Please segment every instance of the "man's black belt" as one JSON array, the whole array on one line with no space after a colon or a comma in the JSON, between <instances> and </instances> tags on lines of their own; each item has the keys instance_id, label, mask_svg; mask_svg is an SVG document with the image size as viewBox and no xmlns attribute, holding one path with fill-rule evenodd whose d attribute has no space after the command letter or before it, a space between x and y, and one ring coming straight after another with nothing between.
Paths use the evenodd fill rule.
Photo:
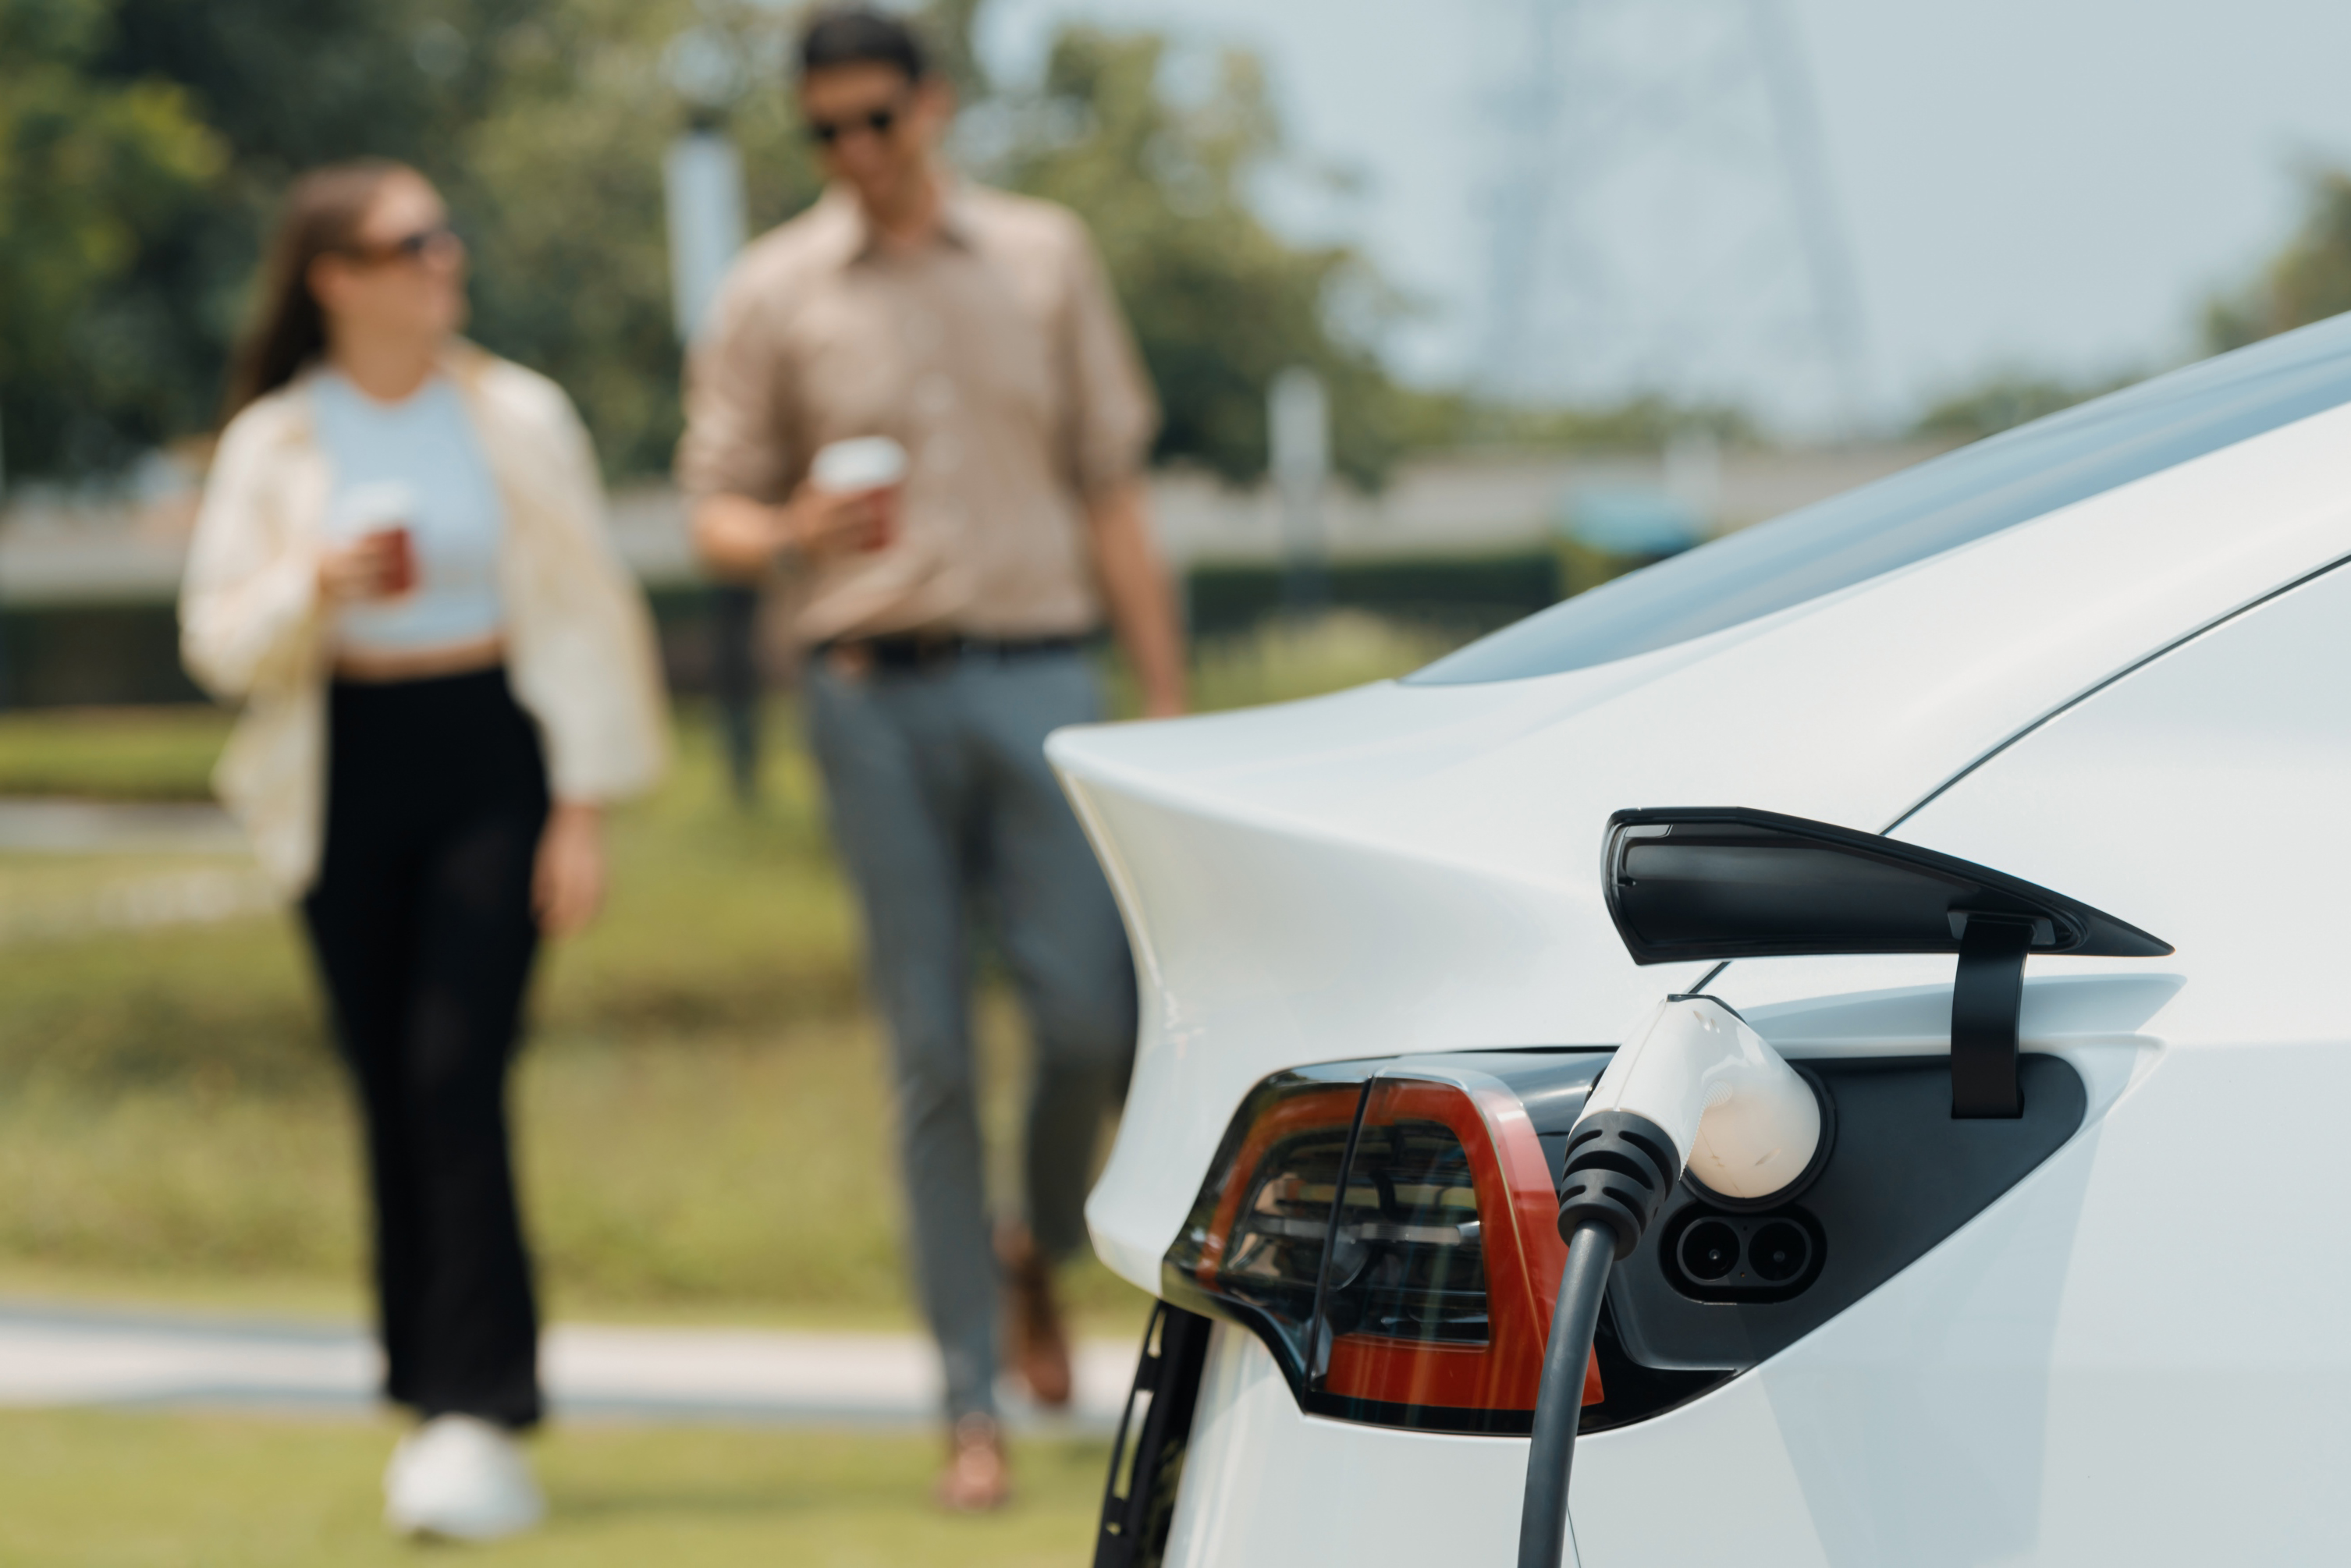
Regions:
<instances>
[{"instance_id":1,"label":"man's black belt","mask_svg":"<svg viewBox=\"0 0 2351 1568\"><path fill-rule=\"evenodd\" d=\"M915 671L933 669L964 662L1007 663L1040 656L1074 653L1083 647L1085 639L1073 635L1015 639L981 638L951 633L908 633L826 640L813 650L820 658L837 653L882 670Z\"/></svg>"}]
</instances>

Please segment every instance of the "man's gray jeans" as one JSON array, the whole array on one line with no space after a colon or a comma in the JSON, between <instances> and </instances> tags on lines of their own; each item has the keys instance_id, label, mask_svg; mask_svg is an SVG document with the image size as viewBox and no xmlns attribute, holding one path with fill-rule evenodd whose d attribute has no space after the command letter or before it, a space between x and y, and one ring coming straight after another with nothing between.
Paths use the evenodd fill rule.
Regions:
<instances>
[{"instance_id":1,"label":"man's gray jeans","mask_svg":"<svg viewBox=\"0 0 2351 1568\"><path fill-rule=\"evenodd\" d=\"M1075 652L1032 652L1000 657L979 653L918 670L876 670L848 676L812 660L807 684L809 724L838 844L863 905L869 983L893 1044L900 1156L912 1211L914 1270L925 1314L942 1349L950 1417L994 1411L998 1278L986 1204L970 1021L973 916L987 921L1029 1016L1035 1051L1024 1166L1028 1220L1047 1256L1064 1258L1085 1243L1081 1206L1101 1120L1126 1086L1135 1030L1134 976L1123 932L1105 881L1041 750L1051 729L1100 717L1099 690L1088 663Z\"/></svg>"}]
</instances>

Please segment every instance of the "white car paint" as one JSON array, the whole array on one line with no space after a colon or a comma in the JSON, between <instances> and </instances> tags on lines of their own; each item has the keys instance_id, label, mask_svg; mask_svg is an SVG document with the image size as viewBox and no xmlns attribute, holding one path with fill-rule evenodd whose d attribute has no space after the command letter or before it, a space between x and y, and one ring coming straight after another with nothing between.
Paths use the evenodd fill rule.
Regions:
<instances>
[{"instance_id":1,"label":"white car paint","mask_svg":"<svg viewBox=\"0 0 2351 1568\"><path fill-rule=\"evenodd\" d=\"M2351 1464L2351 1252L2329 1182L2351 1086L2351 1024L2335 976L2351 927L2351 570L2326 570L2351 554L2351 407L2303 420L1817 601L1676 648L1569 674L1476 686L1384 686L1253 714L1063 733L1050 748L1113 877L1144 973L1147 1003L1129 1113L1088 1219L1111 1266L1149 1290L1242 1093L1266 1072L1307 1061L1490 1046L1612 1042L1698 966L1634 967L1601 904L1601 824L1622 806L1743 805L1884 831L2061 890L2176 944L2166 960L2035 958L2025 983L2024 1041L2073 1060L2091 1092L2085 1126L2060 1152L1922 1260L1781 1354L1687 1406L1583 1441L1571 1496L1575 1543L1587 1567L1731 1560L1751 1564L2332 1563L2351 1560L2351 1526L2330 1486ZM1220 1327L1169 1559L1172 1563L1509 1562L1515 1540L1524 1441L1406 1434L1302 1416L1257 1342ZM1948 1050L1950 959L1891 957L1743 960L1711 987L1790 1057Z\"/></svg>"},{"instance_id":2,"label":"white car paint","mask_svg":"<svg viewBox=\"0 0 2351 1568\"><path fill-rule=\"evenodd\" d=\"M1163 724L1066 729L1048 746L1118 892L1146 992L1130 1115L1087 1211L1097 1247L1113 1269L1147 1290L1194 1195L1167 1171L1203 1172L1240 1096L1264 1073L1301 1062L1414 1051L1617 1040L1658 997L1701 972L1696 965L1638 969L1623 951L1599 896L1599 825L1622 806L1739 804L1877 830L2015 733L2164 646L2351 550L2351 407L2299 422L1849 591L1698 642L1591 670L1476 687L1375 686L1305 704Z\"/></svg>"}]
</instances>

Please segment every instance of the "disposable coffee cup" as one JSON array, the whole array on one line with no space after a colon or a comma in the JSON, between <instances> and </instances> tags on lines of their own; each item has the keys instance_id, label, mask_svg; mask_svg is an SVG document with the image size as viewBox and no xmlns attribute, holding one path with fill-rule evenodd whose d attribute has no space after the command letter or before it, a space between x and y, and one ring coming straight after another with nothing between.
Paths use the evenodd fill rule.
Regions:
<instances>
[{"instance_id":1,"label":"disposable coffee cup","mask_svg":"<svg viewBox=\"0 0 2351 1568\"><path fill-rule=\"evenodd\" d=\"M873 497L874 528L862 547L868 551L884 549L895 535L898 491L912 467L909 455L900 443L884 435L834 441L817 451L810 464L810 483L818 490L835 495L870 494Z\"/></svg>"},{"instance_id":2,"label":"disposable coffee cup","mask_svg":"<svg viewBox=\"0 0 2351 1568\"><path fill-rule=\"evenodd\" d=\"M903 444L884 435L835 441L820 448L814 455L810 472L810 483L822 491L839 494L890 488L904 483L911 466L909 455Z\"/></svg>"},{"instance_id":3,"label":"disposable coffee cup","mask_svg":"<svg viewBox=\"0 0 2351 1568\"><path fill-rule=\"evenodd\" d=\"M384 580L384 591L387 595L395 597L408 593L416 587L417 570L413 532L405 525L375 530L389 540L389 559Z\"/></svg>"},{"instance_id":4,"label":"disposable coffee cup","mask_svg":"<svg viewBox=\"0 0 2351 1568\"><path fill-rule=\"evenodd\" d=\"M337 541L346 543L389 536L389 560L382 591L393 598L410 591L417 585L418 565L412 523L418 503L412 486L397 481L377 481L356 486L339 498L329 513L329 531Z\"/></svg>"}]
</instances>

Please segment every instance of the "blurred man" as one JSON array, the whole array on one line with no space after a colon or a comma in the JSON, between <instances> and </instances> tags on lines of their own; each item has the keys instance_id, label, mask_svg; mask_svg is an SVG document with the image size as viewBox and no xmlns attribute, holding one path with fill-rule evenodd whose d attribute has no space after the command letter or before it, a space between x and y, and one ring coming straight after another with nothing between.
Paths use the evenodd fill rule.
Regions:
<instances>
[{"instance_id":1,"label":"blurred man","mask_svg":"<svg viewBox=\"0 0 2351 1568\"><path fill-rule=\"evenodd\" d=\"M737 578L779 570L789 580L798 633L811 650L804 687L812 746L825 779L836 839L864 906L870 982L893 1040L901 1149L922 1302L943 1354L954 1443L939 1496L954 1509L989 1509L1008 1494L994 1400L999 1280L1008 1286L1014 1361L1040 1402L1066 1403L1071 1375L1050 1269L1083 1244L1082 1196L1102 1118L1123 1090L1134 1037L1134 973L1110 894L1040 751L1050 730L1099 716L1101 697L1081 644L1107 618L1133 664L1146 713L1173 716L1186 706L1183 651L1169 584L1148 529L1141 476L1156 411L1092 245L1067 210L958 182L936 157L955 104L905 25L872 11L820 12L802 37L799 104L831 183L812 209L753 244L735 268L692 363L679 469L705 561ZM1027 1118L1026 1216L990 1237L974 1092L968 915L986 915L1029 1014L1038 1058ZM851 440L872 460L874 436L893 438L912 460L902 483L838 478L815 455Z\"/></svg>"}]
</instances>

